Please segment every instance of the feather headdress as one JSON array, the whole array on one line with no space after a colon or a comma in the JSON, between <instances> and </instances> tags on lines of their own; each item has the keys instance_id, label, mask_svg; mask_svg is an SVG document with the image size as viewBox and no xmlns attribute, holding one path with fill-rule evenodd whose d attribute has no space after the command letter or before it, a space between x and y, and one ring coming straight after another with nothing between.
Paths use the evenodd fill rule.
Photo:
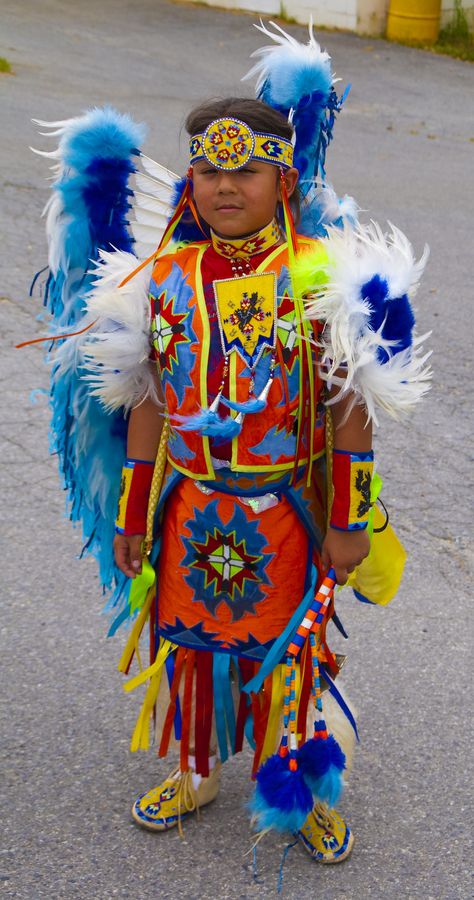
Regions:
<instances>
[{"instance_id":1,"label":"feather headdress","mask_svg":"<svg viewBox=\"0 0 474 900\"><path fill-rule=\"evenodd\" d=\"M357 206L352 198L346 197L340 202L332 188L326 184L325 166L326 152L332 137L336 114L340 111L349 89L339 98L334 87L337 80L333 75L330 56L315 39L311 20L309 27L309 40L305 45L299 42L274 22L269 23L274 32L261 23L255 27L274 43L257 49L252 55L257 61L245 76L244 80L257 76L256 96L283 114L292 124L295 130L295 143L294 164L299 172L299 187L302 199L300 233L310 236L324 235L328 224L340 224L343 215L355 221Z\"/></svg>"}]
</instances>

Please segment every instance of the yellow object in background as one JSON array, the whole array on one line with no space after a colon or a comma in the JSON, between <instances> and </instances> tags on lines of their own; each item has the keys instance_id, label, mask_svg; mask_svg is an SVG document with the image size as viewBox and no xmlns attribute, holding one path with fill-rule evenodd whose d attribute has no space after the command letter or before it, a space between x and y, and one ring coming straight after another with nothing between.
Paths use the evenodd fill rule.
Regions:
<instances>
[{"instance_id":1,"label":"yellow object in background","mask_svg":"<svg viewBox=\"0 0 474 900\"><path fill-rule=\"evenodd\" d=\"M440 22L441 0L390 0L386 32L386 37L390 40L405 42L435 43L439 34Z\"/></svg>"},{"instance_id":2,"label":"yellow object in background","mask_svg":"<svg viewBox=\"0 0 474 900\"><path fill-rule=\"evenodd\" d=\"M351 587L361 595L360 599L379 605L385 606L391 601L397 592L402 578L406 557L406 552L389 523L383 531L379 532L375 529L382 527L385 521L385 515L378 507L374 505L373 532L369 554L350 576L346 584Z\"/></svg>"}]
</instances>

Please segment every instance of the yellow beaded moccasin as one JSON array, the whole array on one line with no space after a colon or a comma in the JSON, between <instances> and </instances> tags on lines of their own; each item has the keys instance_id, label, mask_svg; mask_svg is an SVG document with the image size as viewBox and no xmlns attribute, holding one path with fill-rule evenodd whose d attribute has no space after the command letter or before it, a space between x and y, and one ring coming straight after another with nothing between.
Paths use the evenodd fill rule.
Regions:
<instances>
[{"instance_id":1,"label":"yellow beaded moccasin","mask_svg":"<svg viewBox=\"0 0 474 900\"><path fill-rule=\"evenodd\" d=\"M176 826L181 829L181 820L185 817L214 800L219 790L221 764L217 760L208 777L202 778L197 788L194 788L192 777L193 773L190 769L183 773L177 768L159 785L137 798L132 808L132 815L135 821L141 826L151 830L160 831L168 830Z\"/></svg>"},{"instance_id":2,"label":"yellow beaded moccasin","mask_svg":"<svg viewBox=\"0 0 474 900\"><path fill-rule=\"evenodd\" d=\"M353 834L340 815L333 809L331 810L323 804L317 803L298 834L301 843L316 861L327 864L339 863L348 857L351 852L354 841Z\"/></svg>"}]
</instances>

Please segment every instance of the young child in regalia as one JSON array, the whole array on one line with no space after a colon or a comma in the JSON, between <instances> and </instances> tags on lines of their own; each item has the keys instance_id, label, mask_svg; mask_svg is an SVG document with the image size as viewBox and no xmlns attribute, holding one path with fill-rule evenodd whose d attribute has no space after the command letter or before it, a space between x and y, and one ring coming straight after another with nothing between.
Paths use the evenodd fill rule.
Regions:
<instances>
[{"instance_id":1,"label":"young child in regalia","mask_svg":"<svg viewBox=\"0 0 474 900\"><path fill-rule=\"evenodd\" d=\"M259 51L257 100L235 98L206 102L188 114L189 170L182 181L140 152L140 126L106 108L60 125L60 171L49 213L52 235L48 297L62 341L53 351L53 432L75 518L82 518L88 547L98 555L103 583L113 587L111 634L126 620L132 620L120 666L127 674L135 657L140 667L125 685L130 690L146 683L144 702L132 740L132 749L147 748L153 721L159 757L177 750L178 761L170 776L135 800L131 814L141 826L160 832L175 827L218 795L221 764L249 742L253 750L252 821L257 832L274 829L295 834L316 861L335 864L348 856L354 843L350 829L336 810L357 732L354 716L338 684L341 657L330 650L330 628L342 629L333 590L349 580L359 599L385 604L395 594L403 566L403 552L376 502L381 479L373 475L372 428L379 406L396 416L412 407L428 387L429 372L413 329L412 296L425 260L415 263L409 241L395 228L387 237L376 225L357 225L355 203L347 197L340 201L325 180L325 153L341 103L334 92L330 61L311 35L307 46L261 27L277 46ZM129 232L130 174L135 174L133 244ZM139 640L150 632L149 666L140 657ZM90 256L98 261L94 273L87 272ZM81 240L70 221L84 227Z\"/></svg>"}]
</instances>

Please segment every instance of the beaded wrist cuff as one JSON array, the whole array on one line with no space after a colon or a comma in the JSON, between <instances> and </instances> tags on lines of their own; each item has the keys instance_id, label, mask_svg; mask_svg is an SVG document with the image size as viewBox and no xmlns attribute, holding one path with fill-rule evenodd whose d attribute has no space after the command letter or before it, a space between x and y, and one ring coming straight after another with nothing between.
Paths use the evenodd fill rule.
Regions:
<instances>
[{"instance_id":1,"label":"beaded wrist cuff","mask_svg":"<svg viewBox=\"0 0 474 900\"><path fill-rule=\"evenodd\" d=\"M127 459L123 466L117 517L115 524L116 533L127 535L146 534L148 500L154 471L154 462L134 459Z\"/></svg>"},{"instance_id":2,"label":"beaded wrist cuff","mask_svg":"<svg viewBox=\"0 0 474 900\"><path fill-rule=\"evenodd\" d=\"M367 529L371 502L370 498L371 490L371 481L373 470L373 451L363 452L355 452L339 450L333 450L332 463L332 477L334 489L334 497L331 513L330 526L337 529L347 531Z\"/></svg>"}]
</instances>

